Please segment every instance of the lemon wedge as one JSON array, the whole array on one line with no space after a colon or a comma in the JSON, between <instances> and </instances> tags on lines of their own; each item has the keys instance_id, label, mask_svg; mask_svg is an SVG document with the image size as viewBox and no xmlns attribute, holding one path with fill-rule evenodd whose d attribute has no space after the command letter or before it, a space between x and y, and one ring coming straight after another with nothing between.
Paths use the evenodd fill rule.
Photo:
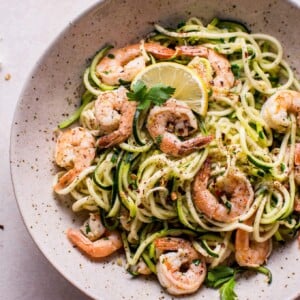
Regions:
<instances>
[{"instance_id":1,"label":"lemon wedge","mask_svg":"<svg viewBox=\"0 0 300 300\"><path fill-rule=\"evenodd\" d=\"M194 111L202 116L206 115L208 104L208 90L205 83L198 75L195 70L180 64L172 62L160 62L147 67L137 74L132 82L131 89L135 83L140 80L149 88L153 87L156 84L161 83L165 85L170 86L176 89L173 98L183 101Z\"/></svg>"}]
</instances>

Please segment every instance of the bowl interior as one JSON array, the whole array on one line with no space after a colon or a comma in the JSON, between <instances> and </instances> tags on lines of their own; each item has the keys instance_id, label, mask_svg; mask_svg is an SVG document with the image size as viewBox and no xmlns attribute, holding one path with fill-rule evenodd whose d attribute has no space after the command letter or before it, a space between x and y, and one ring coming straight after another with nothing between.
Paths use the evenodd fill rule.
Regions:
<instances>
[{"instance_id":1,"label":"bowl interior","mask_svg":"<svg viewBox=\"0 0 300 300\"><path fill-rule=\"evenodd\" d=\"M298 28L300 28L299 8L286 1L267 0L263 1L197 0L174 1L164 0L151 0L147 1L129 0L125 1L112 0L99 3L80 16L64 30L38 62L25 86L16 110L11 135L11 168L15 191L19 206L27 227L38 246L54 266L71 282L90 296L103 299L150 299L169 298L155 280L132 279L123 268L116 263L117 255L102 262L89 260L73 247L65 237L66 228L79 224L79 218L71 211L68 201L62 201L54 196L51 188L53 176L56 170L53 162L54 130L59 122L65 119L66 115L72 113L79 104L79 96L82 91L82 74L90 59L100 47L106 44L111 44L117 47L137 41L153 30L153 23L158 22L165 26L174 25L192 16L198 16L205 24L215 16L225 19L233 19L244 22L253 32L262 32L273 35L280 40L284 48L286 58L299 74L300 69ZM261 274L240 280L237 285L237 292L240 299L282 299L293 298L300 291L299 287L300 273L294 271L300 268L298 248L295 242L276 251L271 257L268 264L273 273L273 282L271 286L267 285ZM218 299L218 292L204 288L196 294L188 297L190 299Z\"/></svg>"}]
</instances>

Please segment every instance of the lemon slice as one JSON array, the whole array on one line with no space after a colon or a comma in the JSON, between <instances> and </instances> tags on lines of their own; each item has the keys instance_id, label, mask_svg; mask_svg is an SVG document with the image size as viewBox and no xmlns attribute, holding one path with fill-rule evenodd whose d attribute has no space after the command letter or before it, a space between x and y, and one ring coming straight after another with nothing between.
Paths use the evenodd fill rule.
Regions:
<instances>
[{"instance_id":1,"label":"lemon slice","mask_svg":"<svg viewBox=\"0 0 300 300\"><path fill-rule=\"evenodd\" d=\"M173 97L178 100L186 102L192 110L199 114L203 116L206 114L208 105L208 93L207 88L203 80L199 77L195 71L190 68L177 63L169 62L162 62L151 65L147 67L137 74L132 82L131 87L138 81L143 81L147 88L151 88L156 84L161 83L165 85L170 86L176 89Z\"/></svg>"},{"instance_id":2,"label":"lemon slice","mask_svg":"<svg viewBox=\"0 0 300 300\"><path fill-rule=\"evenodd\" d=\"M213 80L213 70L210 63L206 58L201 58L203 57L196 56L191 60L187 66L195 71L204 81L207 86L209 86L209 82Z\"/></svg>"}]
</instances>

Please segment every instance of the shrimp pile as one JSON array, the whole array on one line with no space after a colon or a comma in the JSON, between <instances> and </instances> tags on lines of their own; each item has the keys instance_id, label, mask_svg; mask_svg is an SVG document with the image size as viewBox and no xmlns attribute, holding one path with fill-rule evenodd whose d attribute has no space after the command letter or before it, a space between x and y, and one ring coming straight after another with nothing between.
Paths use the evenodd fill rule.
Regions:
<instances>
[{"instance_id":1,"label":"shrimp pile","mask_svg":"<svg viewBox=\"0 0 300 300\"><path fill-rule=\"evenodd\" d=\"M99 261L110 256L125 255L127 271L133 276L156 276L159 284L167 293L176 296L195 294L206 285L216 287L234 299L233 291L229 291L238 275L247 270L271 274L268 269L269 259L279 243L290 242L297 233L300 225L300 85L290 67L282 58L282 47L276 39L268 35L250 34L242 24L214 19L205 27L198 18L191 18L174 30L155 25L155 30L139 43L125 45L119 48L105 47L98 52L84 74L83 82L86 89L82 97L82 104L70 118L61 124L54 155L56 165L62 169L55 176L53 190L62 197L68 195L72 200L72 210L86 216L86 220L79 229L75 225L65 230L71 250L85 255L90 259ZM79 120L79 124L66 129L74 120Z\"/></svg>"}]
</instances>

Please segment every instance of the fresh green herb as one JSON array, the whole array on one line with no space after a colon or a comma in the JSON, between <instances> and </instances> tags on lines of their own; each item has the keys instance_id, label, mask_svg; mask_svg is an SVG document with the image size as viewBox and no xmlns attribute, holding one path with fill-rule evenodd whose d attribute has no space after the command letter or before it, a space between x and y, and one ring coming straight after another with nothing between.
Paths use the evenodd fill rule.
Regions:
<instances>
[{"instance_id":1,"label":"fresh green herb","mask_svg":"<svg viewBox=\"0 0 300 300\"><path fill-rule=\"evenodd\" d=\"M85 227L85 231L87 235L90 231L91 233L91 229L89 224L87 223Z\"/></svg>"},{"instance_id":2,"label":"fresh green herb","mask_svg":"<svg viewBox=\"0 0 300 300\"><path fill-rule=\"evenodd\" d=\"M140 110L148 109L149 108L151 104L156 105L161 105L165 103L174 93L175 92L175 88L161 84L157 84L152 87L148 90L146 86L142 81L137 81L134 85L132 89L132 92L128 92L127 95L128 99L132 101L136 101L139 103L137 109Z\"/></svg>"},{"instance_id":3,"label":"fresh green herb","mask_svg":"<svg viewBox=\"0 0 300 300\"><path fill-rule=\"evenodd\" d=\"M219 266L210 270L209 269L205 282L208 287L217 288L219 288L220 296L221 300L234 300L238 297L237 296L234 291L235 283L235 277L236 271L232 268L225 266Z\"/></svg>"},{"instance_id":4,"label":"fresh green herb","mask_svg":"<svg viewBox=\"0 0 300 300\"><path fill-rule=\"evenodd\" d=\"M199 260L201 259L195 259L191 262L196 266L199 266L201 261Z\"/></svg>"},{"instance_id":5,"label":"fresh green herb","mask_svg":"<svg viewBox=\"0 0 300 300\"><path fill-rule=\"evenodd\" d=\"M214 90L210 89L208 91L208 97L211 97L213 93L213 91Z\"/></svg>"},{"instance_id":6,"label":"fresh green herb","mask_svg":"<svg viewBox=\"0 0 300 300\"><path fill-rule=\"evenodd\" d=\"M156 138L156 142L159 146L161 144L163 137L163 135L158 135Z\"/></svg>"},{"instance_id":7,"label":"fresh green herb","mask_svg":"<svg viewBox=\"0 0 300 300\"><path fill-rule=\"evenodd\" d=\"M221 287L219 286L223 284L219 282L222 281L227 278L227 280L232 279L230 278L234 276L234 269L231 268L226 266L219 266L209 270L207 276L206 281L206 285L210 287L216 288Z\"/></svg>"},{"instance_id":8,"label":"fresh green herb","mask_svg":"<svg viewBox=\"0 0 300 300\"><path fill-rule=\"evenodd\" d=\"M259 136L260 139L264 139L265 136L263 131L260 131L258 132Z\"/></svg>"},{"instance_id":9,"label":"fresh green herb","mask_svg":"<svg viewBox=\"0 0 300 300\"><path fill-rule=\"evenodd\" d=\"M107 55L108 58L113 59L116 57L111 53Z\"/></svg>"},{"instance_id":10,"label":"fresh green herb","mask_svg":"<svg viewBox=\"0 0 300 300\"><path fill-rule=\"evenodd\" d=\"M286 169L286 165L283 163L281 163L280 166L282 172L284 172Z\"/></svg>"},{"instance_id":11,"label":"fresh green herb","mask_svg":"<svg viewBox=\"0 0 300 300\"><path fill-rule=\"evenodd\" d=\"M231 65L231 70L234 75L236 78L240 78L241 74L241 71L239 65L235 64Z\"/></svg>"},{"instance_id":12,"label":"fresh green herb","mask_svg":"<svg viewBox=\"0 0 300 300\"><path fill-rule=\"evenodd\" d=\"M231 211L232 206L230 202L229 201L225 201L225 203L224 203L229 212Z\"/></svg>"},{"instance_id":13,"label":"fresh green herb","mask_svg":"<svg viewBox=\"0 0 300 300\"><path fill-rule=\"evenodd\" d=\"M221 300L233 300L237 299L237 296L234 290L235 284L235 279L233 276L232 278L221 286L220 291L220 296Z\"/></svg>"},{"instance_id":14,"label":"fresh green herb","mask_svg":"<svg viewBox=\"0 0 300 300\"><path fill-rule=\"evenodd\" d=\"M236 282L236 275L241 272L248 271L255 271L264 274L268 277L268 283L270 284L272 280L272 275L269 269L265 267L250 268L248 267L238 268L234 269L226 266L219 266L209 270L207 276L205 280L205 284L209 287L215 288L219 288L220 296L220 300L234 300L238 298L234 290Z\"/></svg>"}]
</instances>

